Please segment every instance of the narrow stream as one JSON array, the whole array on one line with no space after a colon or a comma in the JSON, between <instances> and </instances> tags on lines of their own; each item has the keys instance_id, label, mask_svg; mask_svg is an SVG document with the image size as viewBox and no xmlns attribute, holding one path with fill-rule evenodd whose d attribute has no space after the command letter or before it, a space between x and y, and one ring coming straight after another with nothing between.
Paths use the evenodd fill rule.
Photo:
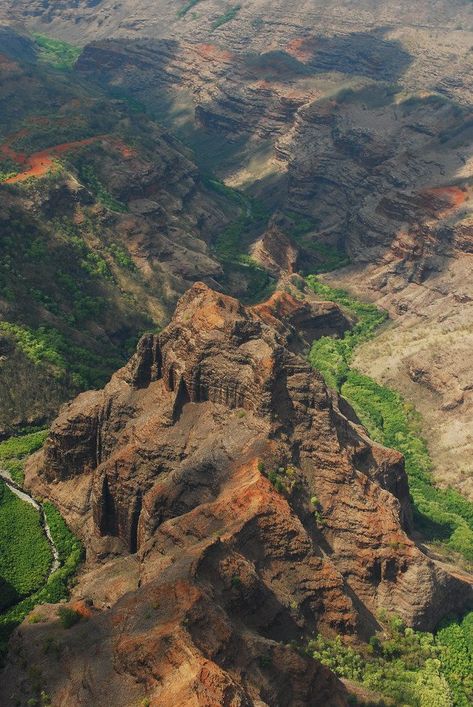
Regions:
<instances>
[{"instance_id":1,"label":"narrow stream","mask_svg":"<svg viewBox=\"0 0 473 707\"><path fill-rule=\"evenodd\" d=\"M3 470L0 470L0 480L4 482L11 492L23 501L33 506L38 512L40 514L41 522L48 540L52 553L53 559L48 576L51 576L60 566L59 552L53 538L46 516L42 507L34 498L22 489L12 478L9 473Z\"/></svg>"}]
</instances>

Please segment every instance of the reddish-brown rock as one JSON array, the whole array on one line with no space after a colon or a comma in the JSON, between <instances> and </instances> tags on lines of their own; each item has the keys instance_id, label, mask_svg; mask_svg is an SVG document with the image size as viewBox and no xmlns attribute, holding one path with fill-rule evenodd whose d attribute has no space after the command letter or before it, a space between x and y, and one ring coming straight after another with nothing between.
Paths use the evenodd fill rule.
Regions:
<instances>
[{"instance_id":1,"label":"reddish-brown rock","mask_svg":"<svg viewBox=\"0 0 473 707\"><path fill-rule=\"evenodd\" d=\"M345 402L329 392L318 373L285 346L285 336L273 327L265 307L245 308L236 300L197 283L180 300L173 320L161 334L144 337L129 364L116 374L104 390L85 394L63 408L43 449L27 467L27 487L54 500L87 547L87 571L74 590L75 606L94 605L87 617L63 636L51 609L44 624L24 624L12 639L18 652L40 661L44 688L57 704L96 705L112 694L115 705L128 705L147 695L153 705L346 705L343 685L326 669L283 644L302 642L317 631L365 636L376 627L376 613L381 607L401 615L410 625L430 629L447 613L464 608L472 596L469 585L450 575L423 554L409 537L410 513L407 483L401 455L371 442ZM37 654L46 635L57 635L67 646L56 662ZM17 659L13 650L0 689L0 700L13 691ZM297 301L281 295L285 309L296 309ZM27 695L29 681L19 688Z\"/></svg>"}]
</instances>

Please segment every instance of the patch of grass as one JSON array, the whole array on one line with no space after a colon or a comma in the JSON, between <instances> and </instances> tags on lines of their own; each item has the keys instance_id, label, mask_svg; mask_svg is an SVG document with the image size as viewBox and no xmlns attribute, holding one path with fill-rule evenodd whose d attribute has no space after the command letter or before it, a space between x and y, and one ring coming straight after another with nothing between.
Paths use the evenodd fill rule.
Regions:
<instances>
[{"instance_id":1,"label":"patch of grass","mask_svg":"<svg viewBox=\"0 0 473 707\"><path fill-rule=\"evenodd\" d=\"M21 485L23 481L23 466L25 458L42 447L48 433L48 430L39 430L16 437L12 437L0 443L0 466L10 473L14 481Z\"/></svg>"},{"instance_id":2,"label":"patch of grass","mask_svg":"<svg viewBox=\"0 0 473 707\"><path fill-rule=\"evenodd\" d=\"M8 158L0 158L0 183L5 181L10 178L16 176L19 172L20 168L18 164L12 159Z\"/></svg>"},{"instance_id":3,"label":"patch of grass","mask_svg":"<svg viewBox=\"0 0 473 707\"><path fill-rule=\"evenodd\" d=\"M58 610L58 616L60 620L61 624L64 629L68 629L71 628L80 621L81 617L79 613L68 607L60 607Z\"/></svg>"},{"instance_id":4,"label":"patch of grass","mask_svg":"<svg viewBox=\"0 0 473 707\"><path fill-rule=\"evenodd\" d=\"M46 579L52 559L50 547L41 525L40 515L37 510L14 495L4 483L0 481L0 611L1 611L36 591L43 584Z\"/></svg>"},{"instance_id":5,"label":"patch of grass","mask_svg":"<svg viewBox=\"0 0 473 707\"><path fill-rule=\"evenodd\" d=\"M177 17L179 18L183 18L188 12L200 2L200 0L189 0L177 13Z\"/></svg>"},{"instance_id":6,"label":"patch of grass","mask_svg":"<svg viewBox=\"0 0 473 707\"><path fill-rule=\"evenodd\" d=\"M229 22L235 18L238 14L241 9L241 5L235 5L229 9L226 13L218 17L212 24L212 30L215 30L221 26Z\"/></svg>"},{"instance_id":7,"label":"patch of grass","mask_svg":"<svg viewBox=\"0 0 473 707\"><path fill-rule=\"evenodd\" d=\"M57 69L66 70L71 70L81 53L82 49L60 40L54 39L38 33L33 33L34 39L39 49L39 56L40 60L52 66Z\"/></svg>"},{"instance_id":8,"label":"patch of grass","mask_svg":"<svg viewBox=\"0 0 473 707\"><path fill-rule=\"evenodd\" d=\"M413 406L406 403L399 394L351 368L354 350L361 343L373 337L377 328L386 318L386 314L370 304L361 303L349 296L346 292L328 287L312 276L307 279L308 283L316 293L343 306L351 315L357 318L357 324L340 339L324 337L313 343L309 357L310 363L322 373L328 385L338 390L350 403L372 438L387 446L398 450L403 454L413 503L415 524L426 540L435 541L462 555L469 563L473 563L473 504L453 489L438 489L434 484L432 473L432 464L426 444L420 433L420 418Z\"/></svg>"},{"instance_id":9,"label":"patch of grass","mask_svg":"<svg viewBox=\"0 0 473 707\"><path fill-rule=\"evenodd\" d=\"M55 507L47 501L44 505L44 511L51 529L52 536L58 548L61 562L61 567L51 575L41 589L20 602L0 615L0 664L5 655L9 636L16 626L37 606L48 603L57 603L69 596L69 583L72 577L76 572L83 558L83 548L81 543L71 532Z\"/></svg>"}]
</instances>

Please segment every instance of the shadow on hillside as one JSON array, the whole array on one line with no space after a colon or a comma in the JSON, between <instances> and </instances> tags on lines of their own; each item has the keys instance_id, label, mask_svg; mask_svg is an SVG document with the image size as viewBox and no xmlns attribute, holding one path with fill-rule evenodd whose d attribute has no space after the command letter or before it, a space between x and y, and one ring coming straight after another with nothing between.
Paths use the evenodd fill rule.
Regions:
<instances>
[{"instance_id":1,"label":"shadow on hillside","mask_svg":"<svg viewBox=\"0 0 473 707\"><path fill-rule=\"evenodd\" d=\"M7 609L12 606L19 601L20 597L16 589L6 580L0 575L0 614Z\"/></svg>"}]
</instances>

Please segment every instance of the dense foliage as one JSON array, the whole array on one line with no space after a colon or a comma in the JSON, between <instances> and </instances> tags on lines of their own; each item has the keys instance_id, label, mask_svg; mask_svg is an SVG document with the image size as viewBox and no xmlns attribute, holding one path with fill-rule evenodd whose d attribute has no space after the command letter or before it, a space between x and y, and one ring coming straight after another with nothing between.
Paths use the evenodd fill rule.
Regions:
<instances>
[{"instance_id":1,"label":"dense foliage","mask_svg":"<svg viewBox=\"0 0 473 707\"><path fill-rule=\"evenodd\" d=\"M248 255L248 248L250 244L266 225L268 218L268 213L261 203L235 190L216 180L208 178L205 185L239 207L239 217L220 232L215 240L214 247L215 253L222 264L226 279L234 283L236 278L247 283L246 291L239 293L240 297L245 303L250 304L263 300L270 296L274 290L275 282L259 264Z\"/></svg>"},{"instance_id":2,"label":"dense foliage","mask_svg":"<svg viewBox=\"0 0 473 707\"><path fill-rule=\"evenodd\" d=\"M15 496L4 483L0 481L0 611L35 591L44 583L48 573L52 558L51 551L42 527L40 514L34 507Z\"/></svg>"},{"instance_id":3,"label":"dense foliage","mask_svg":"<svg viewBox=\"0 0 473 707\"><path fill-rule=\"evenodd\" d=\"M299 270L303 275L308 273L307 267L311 268L310 272L315 272L322 273L331 271L348 265L350 260L346 254L340 247L322 242L314 235L320 228L319 224L317 220L288 210L284 215L288 221L291 237L298 245L303 253L311 256L307 263L301 262Z\"/></svg>"},{"instance_id":4,"label":"dense foliage","mask_svg":"<svg viewBox=\"0 0 473 707\"><path fill-rule=\"evenodd\" d=\"M0 661L5 652L8 638L12 630L37 606L47 603L57 603L68 596L70 580L75 573L83 557L83 548L79 540L72 534L59 512L51 503L47 502L43 508L51 530L52 536L59 552L61 567L51 575L41 588L0 615Z\"/></svg>"},{"instance_id":5,"label":"dense foliage","mask_svg":"<svg viewBox=\"0 0 473 707\"><path fill-rule=\"evenodd\" d=\"M118 342L88 331L91 327L95 333L98 325L105 326L121 315L124 308L137 309L138 305L124 300L126 295L121 294L122 304L115 295L118 289L117 279L114 274L117 268L135 276L135 268L127 251L118 243L111 241L94 250L89 240L95 238L96 225L91 221L84 223L81 229L65 218L51 222L50 231L28 217L10 213L5 221L0 220L0 297L13 304L15 319L8 321L9 315L0 324L0 332L15 342L17 348L36 366L47 367L73 391L103 385L112 373L127 360L140 331L147 328L148 317L137 311L129 330L129 340ZM43 318L48 324L39 324Z\"/></svg>"},{"instance_id":6,"label":"dense foliage","mask_svg":"<svg viewBox=\"0 0 473 707\"><path fill-rule=\"evenodd\" d=\"M83 557L82 545L69 529L59 512L51 502L45 502L41 509L48 524L59 555L60 568L48 577L52 561L52 553L44 529L40 513L31 505L16 496L0 481L0 660L4 654L8 638L11 632L35 606L44 603L56 603L68 596L68 585ZM47 432L41 429L8 439L0 444L0 466L7 467L8 463L17 461L21 463L30 454L42 446ZM15 479L20 483L22 479L22 474Z\"/></svg>"},{"instance_id":7,"label":"dense foliage","mask_svg":"<svg viewBox=\"0 0 473 707\"><path fill-rule=\"evenodd\" d=\"M406 628L398 618L390 618L385 634L373 637L364 651L360 651L344 643L340 637L329 639L320 636L308 643L307 652L315 658L332 669L339 676L353 681L386 698L386 704L405 705L412 707L468 707L473 701L473 643L472 638L473 614L469 614L462 622L451 621L435 635Z\"/></svg>"}]
</instances>

